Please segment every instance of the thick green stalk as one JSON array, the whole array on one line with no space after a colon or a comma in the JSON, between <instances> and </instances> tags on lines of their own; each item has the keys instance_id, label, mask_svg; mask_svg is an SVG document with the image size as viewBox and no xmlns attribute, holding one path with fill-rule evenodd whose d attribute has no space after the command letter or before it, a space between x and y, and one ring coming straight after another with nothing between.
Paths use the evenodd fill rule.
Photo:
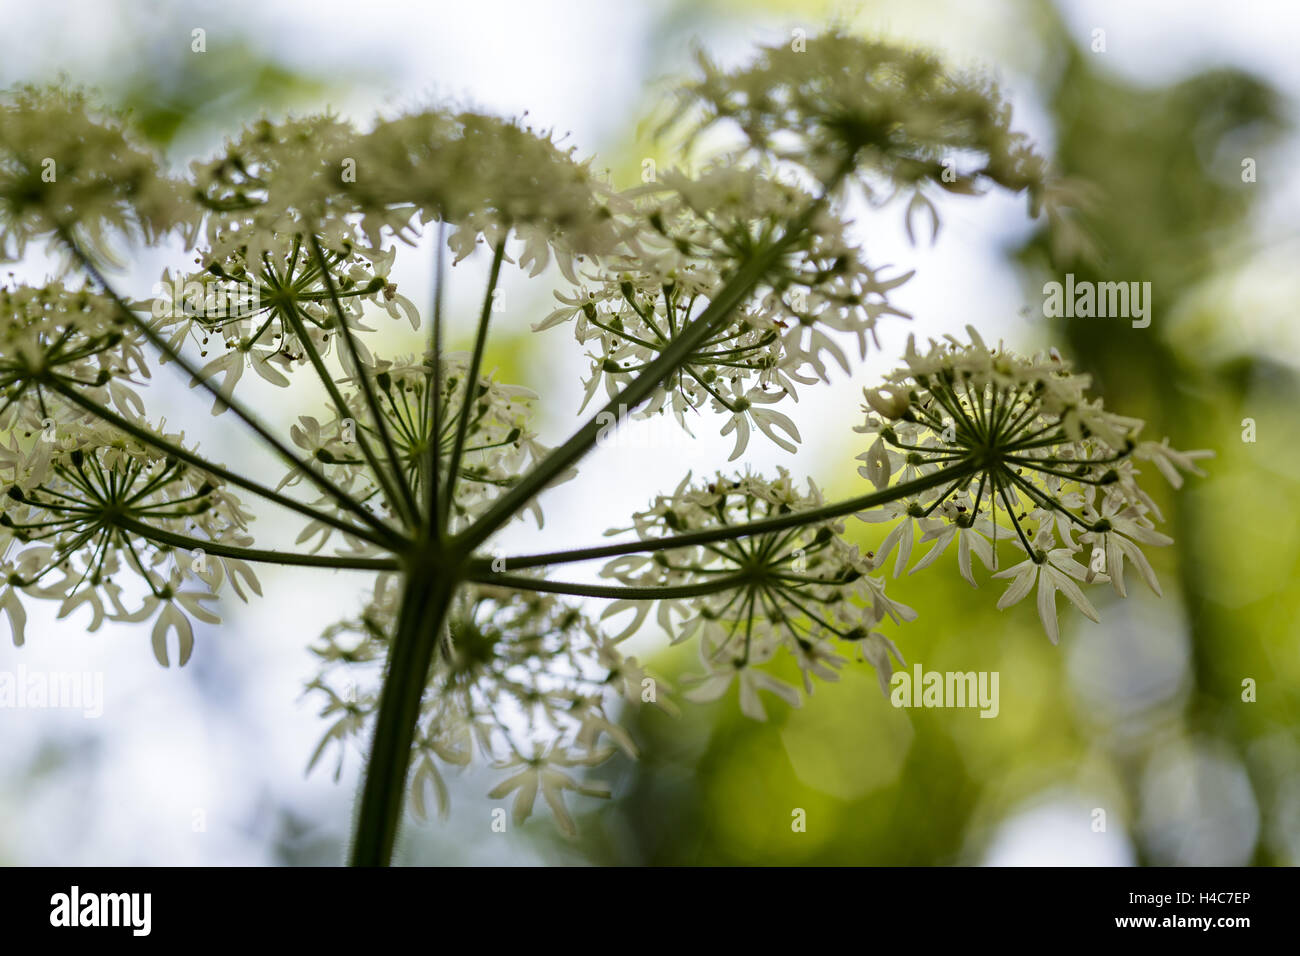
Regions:
<instances>
[{"instance_id":1,"label":"thick green stalk","mask_svg":"<svg viewBox=\"0 0 1300 956\"><path fill-rule=\"evenodd\" d=\"M426 518L425 529L429 541L440 541L444 530L438 518L440 491L440 474L439 446L442 427L442 368L443 308L445 222L440 221L435 242L435 257L433 303L430 333L430 351L432 362L431 428L425 452L426 487L424 513Z\"/></svg>"},{"instance_id":2,"label":"thick green stalk","mask_svg":"<svg viewBox=\"0 0 1300 956\"><path fill-rule=\"evenodd\" d=\"M376 725L365 773L350 862L354 866L389 866L402 817L412 748L422 700L437 647L437 639L446 618L456 583L450 569L428 556L412 564L406 574L398 622L380 695Z\"/></svg>"}]
</instances>

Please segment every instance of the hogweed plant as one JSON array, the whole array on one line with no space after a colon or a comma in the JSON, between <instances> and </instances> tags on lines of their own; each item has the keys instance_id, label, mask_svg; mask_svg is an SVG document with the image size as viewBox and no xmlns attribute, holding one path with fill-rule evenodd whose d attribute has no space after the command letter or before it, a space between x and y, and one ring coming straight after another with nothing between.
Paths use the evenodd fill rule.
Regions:
<instances>
[{"instance_id":1,"label":"hogweed plant","mask_svg":"<svg viewBox=\"0 0 1300 956\"><path fill-rule=\"evenodd\" d=\"M685 428L711 413L739 458L757 435L793 452L799 431L781 407L876 347L876 323L906 318L889 296L910 274L886 275L869 265L841 215L853 195L879 206L899 196L937 226L936 193L1025 192L1033 213L1059 217L1071 193L1010 122L1010 110L987 80L950 71L929 54L832 32L792 48L765 48L749 66L726 72L703 57L663 124L695 151L729 133L726 152L622 192L542 131L491 116L437 109L378 119L366 133L331 115L259 122L182 177L166 171L119 117L74 90L21 87L0 104L0 251L12 261L44 242L63 269L42 288L13 282L0 291L2 607L21 646L28 600L54 600L60 615L147 625L159 664L186 663L194 645L193 621L215 624L214 600L260 593L255 564L373 571L373 593L356 617L328 629L314 646L322 671L311 683L329 726L314 757L369 735L351 858L356 865L389 864L408 793L416 811L447 810L446 771L483 759L503 774L491 798L511 797L516 820L528 817L540 794L563 830L573 832L564 793L605 794L587 770L637 746L617 721L622 707L675 708L662 685L618 645L652 616L673 642L694 642L702 666L683 696L710 701L737 684L742 712L763 719L762 690L798 706L802 694L764 667L786 653L798 664L806 694L853 658L871 663L885 688L899 649L879 628L918 617L887 594L887 578L954 553L962 577L1003 579L1002 608L1034 594L1044 629L1057 640L1057 593L1095 620L1086 588L1106 584L1124 596L1126 564L1159 593L1142 548L1170 543L1139 477L1149 462L1177 485L1200 456L1139 438L1142 422L1107 411L1056 352L1022 358L978 335L908 345L901 368L865 391L857 467L871 489L837 502L787 472L724 471L683 482L630 515L616 542L565 551L504 556L489 548L502 527L537 509L541 492L571 478L615 417L671 415ZM537 442L532 392L500 382L482 368L499 280L507 263L536 276L554 261L568 288L536 329L569 326L592 360L585 399L602 407L556 448ZM222 422L239 422L284 463L280 474L256 474L214 461L145 406L155 363L206 392ZM444 294L449 251L457 261L480 251L491 260L471 352L448 352ZM322 385L328 404L279 435L239 398L248 372L285 389L307 374ZM124 249L179 241L197 266L163 274L164 295L134 300L109 278ZM428 228L437 231L434 301L423 311L396 291L393 258ZM255 547L253 500L304 520L295 551ZM368 341L378 312L425 330L423 354L382 357ZM850 543L849 518L890 526L874 554ZM566 565L604 560L601 585L566 581Z\"/></svg>"}]
</instances>

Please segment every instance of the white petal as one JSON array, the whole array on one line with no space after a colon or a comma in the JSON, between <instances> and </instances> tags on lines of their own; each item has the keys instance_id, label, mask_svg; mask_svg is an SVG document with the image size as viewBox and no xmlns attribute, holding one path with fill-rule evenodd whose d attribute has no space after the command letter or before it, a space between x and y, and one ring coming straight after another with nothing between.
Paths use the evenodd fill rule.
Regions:
<instances>
[{"instance_id":1,"label":"white petal","mask_svg":"<svg viewBox=\"0 0 1300 956\"><path fill-rule=\"evenodd\" d=\"M1162 596L1162 590L1156 575L1139 547L1123 538L1117 535L1119 548L1131 559L1146 583L1157 596Z\"/></svg>"},{"instance_id":2,"label":"white petal","mask_svg":"<svg viewBox=\"0 0 1300 956\"><path fill-rule=\"evenodd\" d=\"M913 574L929 566L947 549L958 530L955 526L949 525L937 534L935 543L928 553L913 566L908 574ZM967 567L969 562L967 557Z\"/></svg>"},{"instance_id":3,"label":"white petal","mask_svg":"<svg viewBox=\"0 0 1300 956\"><path fill-rule=\"evenodd\" d=\"M1040 572L1038 580L1037 604L1039 615L1048 636L1053 644L1057 644L1059 640L1059 632L1054 600L1055 590L1051 576Z\"/></svg>"},{"instance_id":4,"label":"white petal","mask_svg":"<svg viewBox=\"0 0 1300 956\"><path fill-rule=\"evenodd\" d=\"M997 609L1002 610L1020 601L1027 596L1033 585L1036 575L1036 568L1032 565L1027 568L1022 568L1013 581L997 602Z\"/></svg>"},{"instance_id":5,"label":"white petal","mask_svg":"<svg viewBox=\"0 0 1300 956\"><path fill-rule=\"evenodd\" d=\"M699 685L684 692L683 696L690 700L703 703L717 700L725 694L730 686L733 672L720 672L711 675Z\"/></svg>"},{"instance_id":6,"label":"white petal","mask_svg":"<svg viewBox=\"0 0 1300 956\"><path fill-rule=\"evenodd\" d=\"M901 533L899 541L899 549L894 568L894 576L898 577L906 565L911 553L914 537L913 521L910 516L906 516L901 527Z\"/></svg>"},{"instance_id":7,"label":"white petal","mask_svg":"<svg viewBox=\"0 0 1300 956\"><path fill-rule=\"evenodd\" d=\"M1047 570L1052 579L1055 586L1086 616L1093 621L1099 623L1099 618L1095 609L1078 585L1066 575L1055 568L1049 565Z\"/></svg>"},{"instance_id":8,"label":"white petal","mask_svg":"<svg viewBox=\"0 0 1300 956\"><path fill-rule=\"evenodd\" d=\"M181 611L174 605L168 602L159 615L152 632L152 645L155 657L164 668L170 666L167 642L168 635L174 628L178 639L178 666L184 666L189 659L193 648L193 634L189 621Z\"/></svg>"}]
</instances>

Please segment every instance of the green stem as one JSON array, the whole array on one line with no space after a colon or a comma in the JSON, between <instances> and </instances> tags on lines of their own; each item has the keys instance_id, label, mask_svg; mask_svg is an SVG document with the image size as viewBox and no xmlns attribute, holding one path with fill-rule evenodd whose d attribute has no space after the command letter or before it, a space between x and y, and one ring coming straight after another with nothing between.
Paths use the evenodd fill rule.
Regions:
<instances>
[{"instance_id":1,"label":"green stem","mask_svg":"<svg viewBox=\"0 0 1300 956\"><path fill-rule=\"evenodd\" d=\"M475 344L465 383L465 393L457 417L457 429L447 472L446 486L440 508L439 519L443 527L447 524L454 499L455 487L468 433L471 413L477 397L478 381L485 348L491 313L494 305L496 288L505 251L504 235L495 250L483 306L478 325Z\"/></svg>"},{"instance_id":2,"label":"green stem","mask_svg":"<svg viewBox=\"0 0 1300 956\"><path fill-rule=\"evenodd\" d=\"M426 536L430 542L441 541L443 529L438 519L438 507L440 491L440 448L442 401L442 359L444 266L445 222L440 220L435 241L435 260L432 320L430 334L430 348L433 366L432 374L431 423L425 451L426 477L425 514L427 518L425 526Z\"/></svg>"},{"instance_id":3,"label":"green stem","mask_svg":"<svg viewBox=\"0 0 1300 956\"><path fill-rule=\"evenodd\" d=\"M327 554L299 554L292 551L275 551L256 548L240 548L234 545L225 545L218 541L206 541L152 526L134 519L121 516L112 522L124 531L129 531L158 544L190 551L199 550L218 558L234 558L240 561L253 561L268 564L283 564L299 567L331 567L346 571L396 571L399 566L397 558L353 558L331 557Z\"/></svg>"},{"instance_id":4,"label":"green stem","mask_svg":"<svg viewBox=\"0 0 1300 956\"><path fill-rule=\"evenodd\" d=\"M378 432L388 461L392 464L394 473L391 477L375 463L376 477L384 487L394 510L405 514L412 526L419 523L419 513L411 492L398 465L400 459L392 442L387 425L373 390L368 373L362 363L334 284L333 277L318 239L313 231L310 238L313 254L322 275L339 327L338 334L344 343L353 367L354 373L372 419Z\"/></svg>"},{"instance_id":5,"label":"green stem","mask_svg":"<svg viewBox=\"0 0 1300 956\"><path fill-rule=\"evenodd\" d=\"M115 519L113 523L122 530L130 531L155 543L191 551L200 550L212 556L289 566L304 566L339 569L388 571L399 569L397 558L348 558L239 547L194 538L151 526L131 518L122 516Z\"/></svg>"},{"instance_id":6,"label":"green stem","mask_svg":"<svg viewBox=\"0 0 1300 956\"><path fill-rule=\"evenodd\" d=\"M980 471L979 466L968 461L943 468L931 474L865 495L811 509L746 523L668 536L662 538L555 552L500 558L476 558L467 563L467 573L477 579L496 560L504 560L506 567L518 570L557 564L570 563L708 544L781 530L835 518L913 496Z\"/></svg>"},{"instance_id":7,"label":"green stem","mask_svg":"<svg viewBox=\"0 0 1300 956\"><path fill-rule=\"evenodd\" d=\"M411 567L406 577L397 626L380 695L375 730L365 774L351 855L352 866L389 866L402 817L413 740L439 636L454 593L455 580L446 568L426 559Z\"/></svg>"},{"instance_id":8,"label":"green stem","mask_svg":"<svg viewBox=\"0 0 1300 956\"><path fill-rule=\"evenodd\" d=\"M340 419L352 418L353 416L318 350L311 341L296 304L290 304L282 310L282 314L288 321L298 338L321 383L334 404ZM384 478L384 473L381 466L365 436L363 428L356 428L355 438L365 460L387 494L391 496L391 490Z\"/></svg>"},{"instance_id":9,"label":"green stem","mask_svg":"<svg viewBox=\"0 0 1300 956\"><path fill-rule=\"evenodd\" d=\"M470 574L467 579L485 584L529 591L608 599L647 600L666 600L697 597L723 592L753 582L754 576L747 574L734 574L691 585L648 587L594 585L572 582L557 582L544 579L488 571Z\"/></svg>"}]
</instances>

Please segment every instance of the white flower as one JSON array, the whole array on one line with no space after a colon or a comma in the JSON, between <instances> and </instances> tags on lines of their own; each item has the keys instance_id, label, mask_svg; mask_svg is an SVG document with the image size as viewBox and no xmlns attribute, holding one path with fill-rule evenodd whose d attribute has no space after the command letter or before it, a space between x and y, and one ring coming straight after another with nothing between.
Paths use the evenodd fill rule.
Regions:
<instances>
[{"instance_id":1,"label":"white flower","mask_svg":"<svg viewBox=\"0 0 1300 956\"><path fill-rule=\"evenodd\" d=\"M1169 447L1167 437L1159 443L1149 441L1140 443L1134 453L1136 458L1153 461L1174 489L1182 488L1183 480L1180 470L1202 477L1206 474L1195 465L1195 461L1213 457L1215 452L1208 450L1200 450L1181 452Z\"/></svg>"},{"instance_id":2,"label":"white flower","mask_svg":"<svg viewBox=\"0 0 1300 956\"><path fill-rule=\"evenodd\" d=\"M994 578L1013 578L1012 582L999 600L997 606L1000 611L1022 600L1037 585L1037 604L1038 614L1049 639L1055 644L1059 642L1059 630L1054 596L1058 590L1093 622L1100 622L1096 611L1076 582L1087 580L1088 571L1072 559L1071 552L1064 549L1051 550L1040 562L1031 557L1012 567L993 574Z\"/></svg>"},{"instance_id":3,"label":"white flower","mask_svg":"<svg viewBox=\"0 0 1300 956\"><path fill-rule=\"evenodd\" d=\"M733 664L723 663L720 667L701 679L697 686L685 692L684 697L696 702L709 702L721 698L729 689L733 681L738 678L740 709L745 716L758 721L764 721L768 718L758 692L764 690L775 694L792 707L798 708L802 702L796 688L758 668L737 663Z\"/></svg>"},{"instance_id":4,"label":"white flower","mask_svg":"<svg viewBox=\"0 0 1300 956\"><path fill-rule=\"evenodd\" d=\"M760 431L785 451L792 453L797 450L797 444L801 439L796 425L789 417L773 409L758 407L779 402L784 396L784 392L772 393L760 388L754 388L742 395L732 395L728 400L718 399L718 403L732 413L721 431L724 436L735 430L736 434L735 446L728 460L733 461L740 457L748 446L751 419ZM778 431L790 437L783 437Z\"/></svg>"},{"instance_id":5,"label":"white flower","mask_svg":"<svg viewBox=\"0 0 1300 956\"><path fill-rule=\"evenodd\" d=\"M575 829L562 801L563 790L607 797L609 788L595 781L578 782L567 769L600 765L618 749L634 757L638 749L628 732L611 717L621 702L641 702L646 671L633 659L624 659L615 646L580 611L553 595L479 585L464 588L452 604L422 703L413 753L412 799L421 809L431 788L440 813L446 813L448 796L441 768L462 768L481 757L497 768L519 768L490 792L494 798L514 793L515 820L521 823L532 811L537 794L542 793L562 830L571 835ZM323 667L307 689L325 698L322 715L332 719L312 763L331 745L339 747L367 733L378 707L379 689L398 616L401 584L396 575L384 574L378 579L372 601L358 618L331 626L313 649ZM656 681L654 704L673 713L666 683Z\"/></svg>"},{"instance_id":6,"label":"white flower","mask_svg":"<svg viewBox=\"0 0 1300 956\"><path fill-rule=\"evenodd\" d=\"M915 501L899 500L878 508L858 513L857 517L864 522L873 523L897 521L873 555L873 561L877 567L882 566L897 546L897 552L892 576L899 577L909 561L918 528L921 533L921 540L940 527L940 519L923 516L924 508Z\"/></svg>"},{"instance_id":7,"label":"white flower","mask_svg":"<svg viewBox=\"0 0 1300 956\"><path fill-rule=\"evenodd\" d=\"M886 596L884 580L869 575L873 560L844 539L840 521L815 521L805 526L712 544L628 555L607 563L601 574L637 588L724 584L715 591L690 598L665 598L656 602L625 600L611 604L606 616L634 610L633 622L614 640L622 640L649 618L652 604L658 604L658 621L676 643L695 640L706 672L686 696L693 700L710 700L722 695L739 673L742 711L751 717L763 713L757 691L766 690L797 702L797 690L760 670L784 648L799 667L805 687L810 689L814 678L832 680L843 658L836 652L859 642L885 617L902 623L916 618L916 611ZM694 482L689 474L671 495L658 496L651 508L634 515L633 527L644 541L810 510L822 504L821 494L811 482L806 493L797 489L783 468L772 481L749 473Z\"/></svg>"},{"instance_id":8,"label":"white flower","mask_svg":"<svg viewBox=\"0 0 1300 956\"><path fill-rule=\"evenodd\" d=\"M30 241L47 238L58 247L68 238L59 234L64 230L87 252L100 261L117 262L109 240L137 236L152 244L173 228L184 225L190 234L198 212L178 185L161 172L157 156L134 141L121 120L77 90L23 86L0 96L0 261L21 260Z\"/></svg>"},{"instance_id":9,"label":"white flower","mask_svg":"<svg viewBox=\"0 0 1300 956\"><path fill-rule=\"evenodd\" d=\"M935 544L912 571L933 567L956 539L958 571L969 584L977 585L972 554L990 571L998 567L998 543L1014 545L1029 556L1022 564L993 576L1014 578L998 607L1017 602L1038 584L1040 613L1049 636L1058 638L1053 596L1058 589L1090 617L1096 614L1079 586L1110 582L1119 596L1125 596L1124 563L1129 560L1153 589L1160 587L1140 547L1167 545L1172 540L1153 528L1160 511L1140 485L1136 459L1151 460L1175 483L1209 452L1178 452L1165 443L1137 442L1143 422L1105 410L1100 401L1087 397L1088 376L1074 373L1056 351L1025 357L986 344L972 327L965 342L950 335L923 350L910 338L903 367L886 376L885 385L865 391L865 423L856 430L873 438L858 472L883 494L896 488L898 497L857 515L865 521L892 524L873 557L881 564L896 547L895 576L907 565L916 537ZM1068 556L1087 544L1100 551L1106 565L1082 567Z\"/></svg>"},{"instance_id":10,"label":"white flower","mask_svg":"<svg viewBox=\"0 0 1300 956\"><path fill-rule=\"evenodd\" d=\"M687 427L686 413L707 405L728 416L721 433L736 433L735 459L746 449L751 428L757 428L781 447L792 452L800 437L791 418L769 407L785 399L797 401L797 388L828 379L826 355L848 372L848 360L834 334L856 337L861 355L880 315L905 315L890 305L887 296L911 274L885 279L867 265L833 209L816 206L815 196L783 181L768 167L717 161L694 178L677 171L664 172L660 183L632 191L625 243L583 273L581 287L556 296L562 305L533 327L541 331L572 320L577 341L591 347L592 368L584 401L589 401L603 382L610 397L667 349L705 312L735 274L750 267L772 236L810 209L816 213L806 228L791 237L781 256L775 256L747 294L719 316L709 334L651 396L643 412L646 416L670 408L682 427Z\"/></svg>"},{"instance_id":11,"label":"white flower","mask_svg":"<svg viewBox=\"0 0 1300 956\"><path fill-rule=\"evenodd\" d=\"M564 803L564 791L568 790L589 796L609 798L611 792L606 785L597 783L581 783L555 766L572 766L550 751L527 760L517 758L515 764L524 764L524 768L500 783L489 792L488 797L495 799L514 793L512 816L516 825L523 823L531 814L539 791L550 808L562 832L569 837L577 836L577 829Z\"/></svg>"},{"instance_id":12,"label":"white flower","mask_svg":"<svg viewBox=\"0 0 1300 956\"><path fill-rule=\"evenodd\" d=\"M875 668L882 692L888 697L893 668L892 658L905 667L905 660L893 641L878 632L872 632L859 644L862 657Z\"/></svg>"},{"instance_id":13,"label":"white flower","mask_svg":"<svg viewBox=\"0 0 1300 956\"><path fill-rule=\"evenodd\" d=\"M992 84L982 78L949 70L928 52L831 31L808 39L804 50L785 43L764 48L752 64L726 72L700 53L701 77L684 88L677 117L685 117L691 139L723 120L738 126L753 152L764 158L798 163L827 185L849 171L871 198L882 203L901 191L916 192L925 186L957 193L972 193L994 184L1012 191L1030 190L1030 200L1037 200L1046 185L1046 165L1023 134L1010 129L1011 111ZM959 167L939 162L939 157L970 157Z\"/></svg>"},{"instance_id":14,"label":"white flower","mask_svg":"<svg viewBox=\"0 0 1300 956\"><path fill-rule=\"evenodd\" d=\"M955 538L958 542L958 569L964 579L974 587L978 586L972 574L971 555L977 556L988 571L996 567L995 555L989 539L973 525L964 525L954 521L939 528L926 531L921 540L934 540L934 545L926 555L912 567L911 574L929 566L941 556Z\"/></svg>"}]
</instances>

